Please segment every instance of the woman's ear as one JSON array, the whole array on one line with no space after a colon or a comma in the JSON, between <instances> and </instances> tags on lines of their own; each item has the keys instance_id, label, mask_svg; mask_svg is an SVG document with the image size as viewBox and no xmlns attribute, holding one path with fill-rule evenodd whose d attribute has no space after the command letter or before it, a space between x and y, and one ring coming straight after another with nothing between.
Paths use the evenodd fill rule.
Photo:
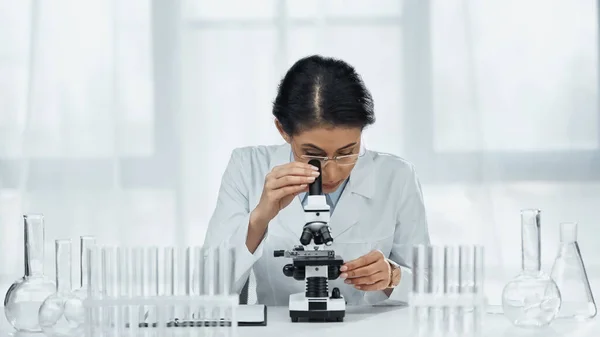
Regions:
<instances>
[{"instance_id":1,"label":"woman's ear","mask_svg":"<svg viewBox=\"0 0 600 337\"><path fill-rule=\"evenodd\" d=\"M291 141L291 137L283 130L283 127L280 122L276 119L275 120L275 125L280 134L284 140L288 143L292 142Z\"/></svg>"}]
</instances>

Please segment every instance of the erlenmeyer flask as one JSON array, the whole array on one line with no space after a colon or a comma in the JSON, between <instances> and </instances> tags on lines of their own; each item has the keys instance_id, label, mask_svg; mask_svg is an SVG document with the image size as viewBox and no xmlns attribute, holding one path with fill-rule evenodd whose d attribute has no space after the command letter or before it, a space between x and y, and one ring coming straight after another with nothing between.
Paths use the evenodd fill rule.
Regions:
<instances>
[{"instance_id":1,"label":"erlenmeyer flask","mask_svg":"<svg viewBox=\"0 0 600 337\"><path fill-rule=\"evenodd\" d=\"M557 284L560 290L562 297L562 305L557 318L562 318L587 319L595 317L597 313L597 309L579 247L577 240L577 223L560 223L560 245L558 253L553 265L551 276Z\"/></svg>"}]
</instances>

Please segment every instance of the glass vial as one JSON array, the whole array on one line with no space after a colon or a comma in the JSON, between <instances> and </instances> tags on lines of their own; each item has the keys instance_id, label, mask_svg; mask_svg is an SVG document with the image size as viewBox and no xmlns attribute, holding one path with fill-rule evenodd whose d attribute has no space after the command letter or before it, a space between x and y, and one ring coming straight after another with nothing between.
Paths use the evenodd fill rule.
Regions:
<instances>
[{"instance_id":1,"label":"glass vial","mask_svg":"<svg viewBox=\"0 0 600 337\"><path fill-rule=\"evenodd\" d=\"M48 336L76 336L83 331L79 331L80 324L68 321L66 318L66 312L71 306L67 304L73 301L80 301L72 293L72 283L71 279L72 275L71 266L71 239L55 240L55 257L56 281L57 289L55 293L46 298L39 310L38 315L39 324L43 331Z\"/></svg>"},{"instance_id":2,"label":"glass vial","mask_svg":"<svg viewBox=\"0 0 600 337\"><path fill-rule=\"evenodd\" d=\"M551 274L552 279L557 283L562 296L562 304L559 312L556 318L571 318L579 320L589 319L595 317L597 313L597 309L593 295L590 286L586 270L577 240L577 223L560 223L560 244L557 256L554 262Z\"/></svg>"},{"instance_id":3,"label":"glass vial","mask_svg":"<svg viewBox=\"0 0 600 337\"><path fill-rule=\"evenodd\" d=\"M54 283L44 275L44 253L45 231L44 216L41 214L27 214L23 216L24 234L25 275L13 283L6 293L4 301L4 307L5 315L8 321L17 331L24 332L42 332L38 322L38 311L44 300L56 291L56 287Z\"/></svg>"},{"instance_id":4,"label":"glass vial","mask_svg":"<svg viewBox=\"0 0 600 337\"><path fill-rule=\"evenodd\" d=\"M522 272L503 287L502 302L505 317L514 325L520 327L543 327L549 325L556 316L561 306L561 295L555 282L545 273L541 269L540 210L534 209L521 210Z\"/></svg>"}]
</instances>

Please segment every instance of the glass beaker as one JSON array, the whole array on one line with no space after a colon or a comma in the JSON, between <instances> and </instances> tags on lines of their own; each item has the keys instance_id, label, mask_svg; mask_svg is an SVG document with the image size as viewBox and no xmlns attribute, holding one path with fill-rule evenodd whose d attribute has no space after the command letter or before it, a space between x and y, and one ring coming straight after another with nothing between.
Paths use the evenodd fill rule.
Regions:
<instances>
[{"instance_id":1,"label":"glass beaker","mask_svg":"<svg viewBox=\"0 0 600 337\"><path fill-rule=\"evenodd\" d=\"M513 325L520 327L543 327L549 325L556 316L561 306L561 294L555 282L545 273L541 269L540 209L526 209L521 211L522 270L520 274L504 286L502 297L502 304L505 317L510 320Z\"/></svg>"},{"instance_id":2,"label":"glass beaker","mask_svg":"<svg viewBox=\"0 0 600 337\"><path fill-rule=\"evenodd\" d=\"M554 262L551 273L551 277L557 284L561 293L562 300L562 304L559 312L556 318L571 318L582 320L589 319L595 317L597 313L597 309L577 240L577 223L560 223L560 244L557 256Z\"/></svg>"},{"instance_id":3,"label":"glass beaker","mask_svg":"<svg viewBox=\"0 0 600 337\"><path fill-rule=\"evenodd\" d=\"M78 336L83 332L81 324L67 320L66 315L67 311L75 306L68 304L72 301L79 302L79 298L72 294L72 283L71 279L72 275L71 266L71 239L55 240L55 255L56 283L57 287L56 292L45 299L38 312L39 325L47 336Z\"/></svg>"},{"instance_id":4,"label":"glass beaker","mask_svg":"<svg viewBox=\"0 0 600 337\"><path fill-rule=\"evenodd\" d=\"M27 214L23 215L24 229L24 238L25 272L24 276L13 283L6 293L4 301L4 307L5 315L8 321L17 331L24 332L42 332L38 322L38 311L44 300L56 291L56 287L54 283L44 275L44 251L45 231L44 216L41 214Z\"/></svg>"}]
</instances>

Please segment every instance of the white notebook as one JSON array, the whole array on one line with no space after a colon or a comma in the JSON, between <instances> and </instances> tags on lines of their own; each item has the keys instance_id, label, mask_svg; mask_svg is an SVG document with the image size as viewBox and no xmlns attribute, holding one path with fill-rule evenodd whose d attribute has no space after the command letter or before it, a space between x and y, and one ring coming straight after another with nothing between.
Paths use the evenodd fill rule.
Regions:
<instances>
[{"instance_id":1,"label":"white notebook","mask_svg":"<svg viewBox=\"0 0 600 337\"><path fill-rule=\"evenodd\" d=\"M239 305L236 309L236 314L239 326L265 326L267 322L267 309L265 305L257 304L255 305Z\"/></svg>"}]
</instances>

